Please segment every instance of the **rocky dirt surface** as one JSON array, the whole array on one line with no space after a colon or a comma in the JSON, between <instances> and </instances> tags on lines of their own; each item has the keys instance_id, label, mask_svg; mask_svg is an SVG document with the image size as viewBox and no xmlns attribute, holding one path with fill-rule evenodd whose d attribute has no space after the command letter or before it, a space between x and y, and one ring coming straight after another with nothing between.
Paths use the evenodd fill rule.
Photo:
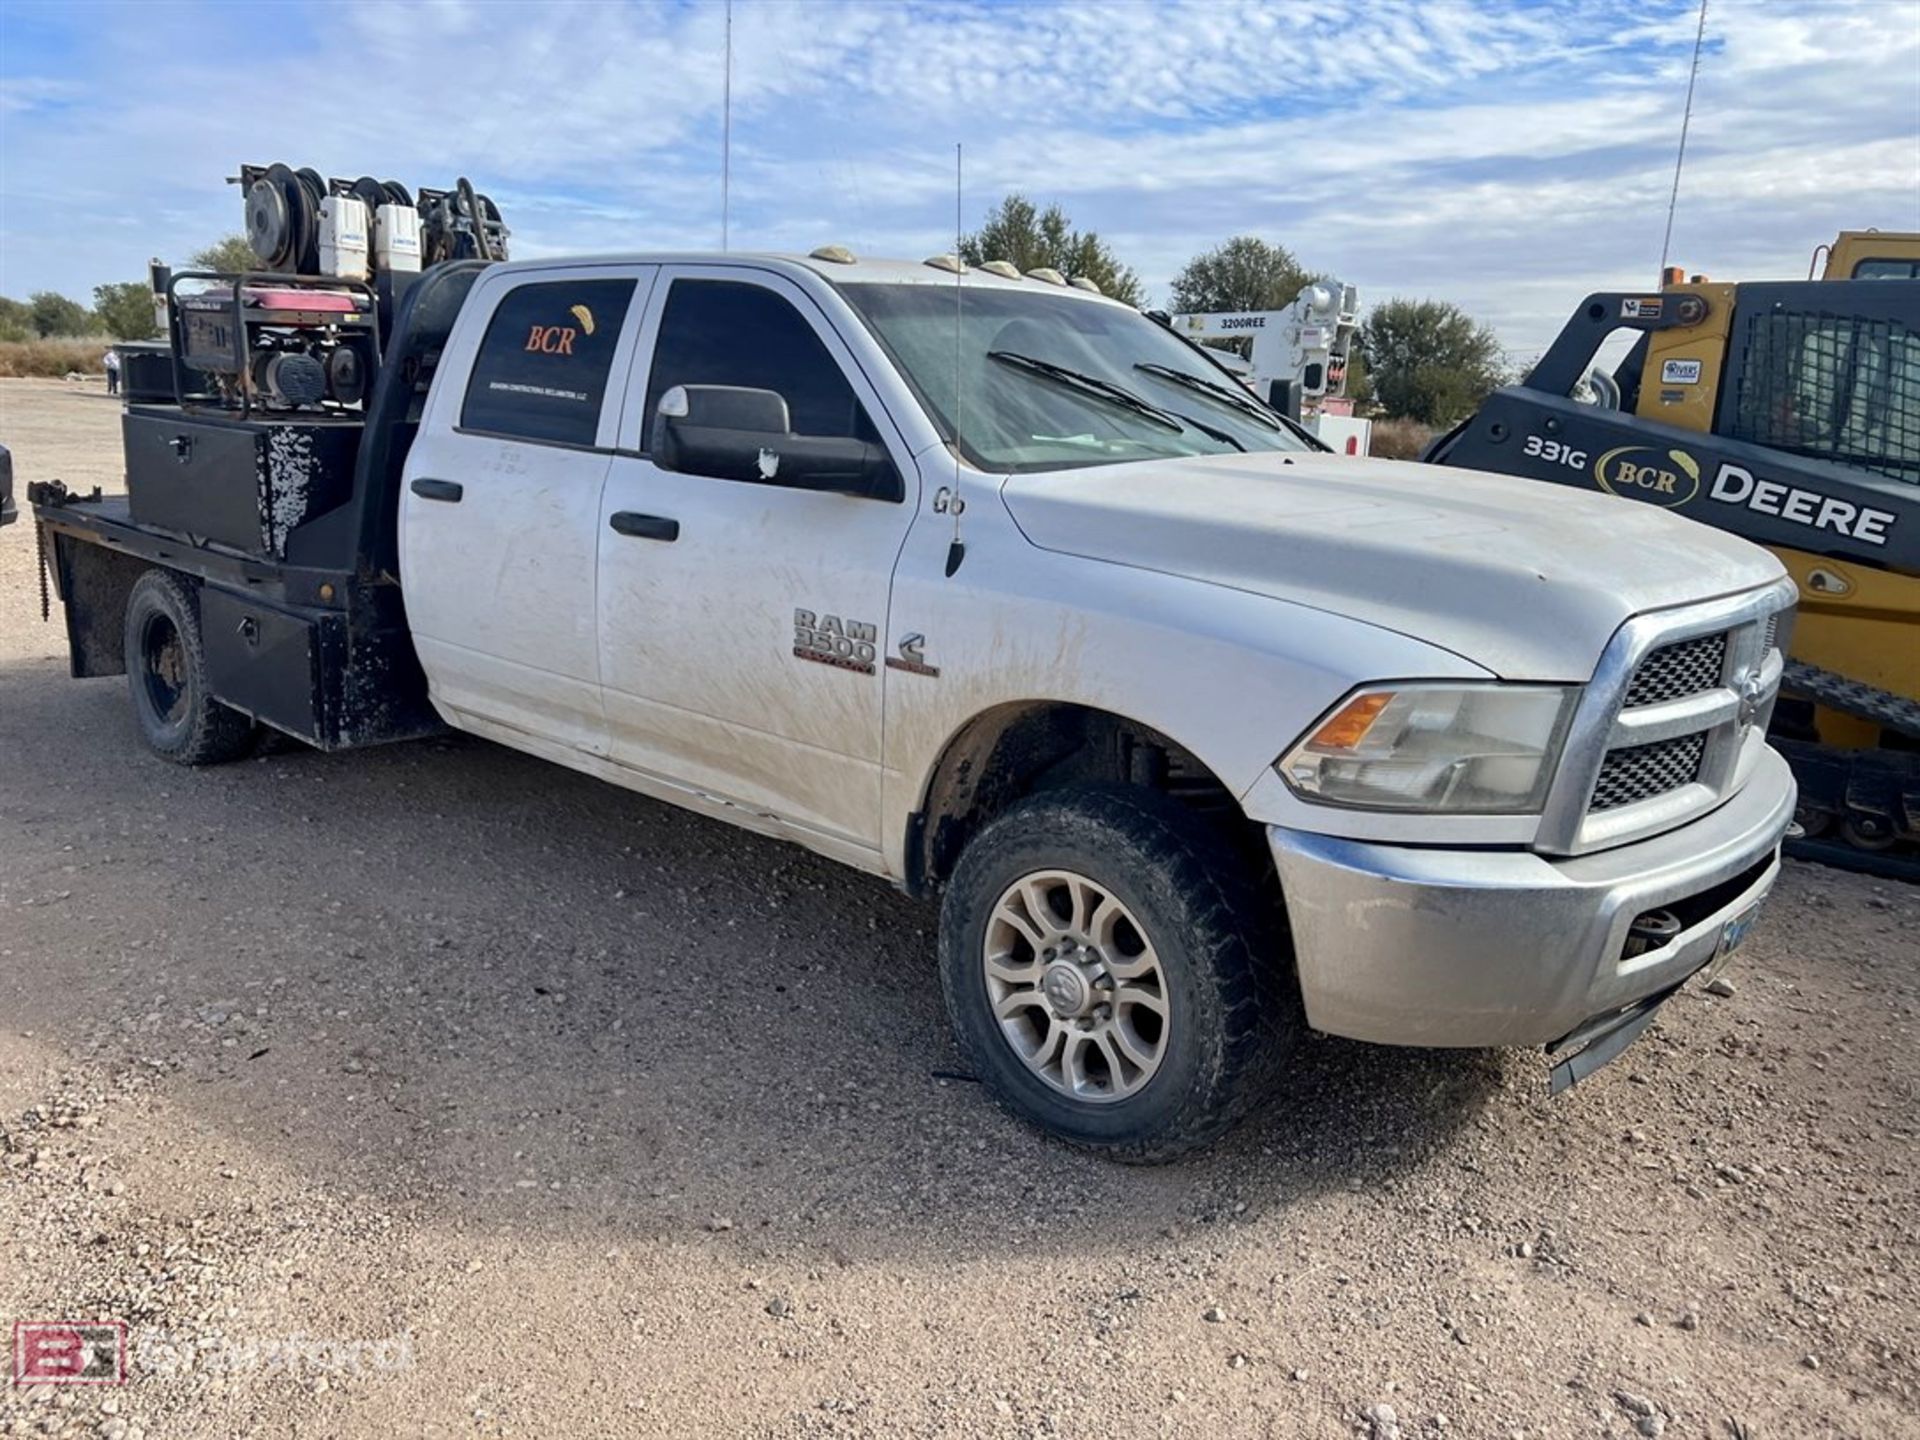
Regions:
<instances>
[{"instance_id":1,"label":"rocky dirt surface","mask_svg":"<svg viewBox=\"0 0 1920 1440\"><path fill-rule=\"evenodd\" d=\"M118 1437L695 1435L1883 1437L1920 1434L1920 1186L1916 1186L1920 890L1814 868L1790 867L1725 996L1686 992L1622 1061L1554 1101L1537 1055L1405 1053L1312 1040L1260 1116L1210 1155L1172 1168L1133 1171L1071 1152L1006 1119L957 1068L937 999L930 910L857 873L484 744L456 740L329 757L292 748L200 774L171 769L136 746L120 680L68 680L60 628L39 623L30 525L0 530L0 1319L116 1319L131 1327L132 1381L122 1389L0 1391L0 1433ZM116 410L94 387L2 381L0 428L26 478L116 484Z\"/></svg>"}]
</instances>

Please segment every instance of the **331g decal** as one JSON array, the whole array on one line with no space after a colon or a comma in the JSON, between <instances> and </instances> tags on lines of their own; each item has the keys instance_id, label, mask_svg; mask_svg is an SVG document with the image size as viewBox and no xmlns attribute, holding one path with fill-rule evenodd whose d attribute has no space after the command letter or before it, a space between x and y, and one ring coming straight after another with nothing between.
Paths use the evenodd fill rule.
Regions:
<instances>
[{"instance_id":1,"label":"331g decal","mask_svg":"<svg viewBox=\"0 0 1920 1440\"><path fill-rule=\"evenodd\" d=\"M1550 464L1561 464L1576 470L1584 469L1588 460L1587 451L1574 448L1558 440L1545 438L1538 435L1530 434L1525 439L1523 450L1528 457L1540 459Z\"/></svg>"}]
</instances>

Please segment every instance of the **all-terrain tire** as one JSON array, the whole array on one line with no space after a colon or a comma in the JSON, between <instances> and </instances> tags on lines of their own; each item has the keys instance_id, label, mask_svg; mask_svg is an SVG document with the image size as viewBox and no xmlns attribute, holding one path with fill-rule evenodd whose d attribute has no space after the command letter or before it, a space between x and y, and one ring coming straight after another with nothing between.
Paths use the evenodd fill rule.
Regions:
<instances>
[{"instance_id":1,"label":"all-terrain tire","mask_svg":"<svg viewBox=\"0 0 1920 1440\"><path fill-rule=\"evenodd\" d=\"M967 845L944 894L939 942L943 990L959 1044L987 1090L1010 1112L1071 1143L1135 1163L1161 1163L1213 1142L1260 1096L1299 1025L1297 1001L1270 905L1262 905L1244 865L1198 815L1157 792L1117 786L1063 789L1028 797L985 826ZM1011 1040L988 975L989 928L1003 899L1030 876L1066 873L1086 879L1125 908L1157 959L1167 1004L1158 1063L1136 1092L1097 1102L1076 1097L1022 1056L1028 1028L1080 1024L1041 1010L1031 1026L1018 1010L1021 1041ZM996 946L1011 932L1002 924Z\"/></svg>"},{"instance_id":2,"label":"all-terrain tire","mask_svg":"<svg viewBox=\"0 0 1920 1440\"><path fill-rule=\"evenodd\" d=\"M198 766L223 763L245 756L253 746L257 729L251 718L214 700L209 681L196 594L179 575L156 567L143 573L131 588L125 617L124 652L134 719L143 740L154 753L176 764Z\"/></svg>"}]
</instances>

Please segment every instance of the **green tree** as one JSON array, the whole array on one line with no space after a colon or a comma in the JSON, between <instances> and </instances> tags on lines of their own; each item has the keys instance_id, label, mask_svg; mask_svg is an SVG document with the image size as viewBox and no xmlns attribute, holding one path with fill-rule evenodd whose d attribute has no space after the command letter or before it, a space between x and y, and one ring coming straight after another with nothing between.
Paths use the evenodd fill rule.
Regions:
<instances>
[{"instance_id":1,"label":"green tree","mask_svg":"<svg viewBox=\"0 0 1920 1440\"><path fill-rule=\"evenodd\" d=\"M1350 349L1344 395L1358 406L1369 406L1375 398L1371 375L1362 343L1357 335Z\"/></svg>"},{"instance_id":2,"label":"green tree","mask_svg":"<svg viewBox=\"0 0 1920 1440\"><path fill-rule=\"evenodd\" d=\"M1286 248L1243 234L1191 259L1172 283L1170 309L1178 313L1195 313L1280 310L1291 304L1302 288L1318 277L1308 272ZM1237 336L1200 342L1250 358L1252 346L1251 336Z\"/></svg>"},{"instance_id":3,"label":"green tree","mask_svg":"<svg viewBox=\"0 0 1920 1440\"><path fill-rule=\"evenodd\" d=\"M1285 247L1243 234L1190 260L1172 283L1170 309L1182 313L1283 309L1292 302L1303 287L1318 277L1307 271Z\"/></svg>"},{"instance_id":4,"label":"green tree","mask_svg":"<svg viewBox=\"0 0 1920 1440\"><path fill-rule=\"evenodd\" d=\"M23 341L33 338L34 332L32 324L30 307L20 301L0 296L0 341Z\"/></svg>"},{"instance_id":5,"label":"green tree","mask_svg":"<svg viewBox=\"0 0 1920 1440\"><path fill-rule=\"evenodd\" d=\"M1011 194L987 214L979 231L961 238L960 255L968 264L977 265L993 260L1008 260L1020 271L1049 266L1069 278L1084 277L1096 283L1106 295L1132 305L1139 305L1144 293L1138 274L1119 260L1094 231L1076 231L1059 204L1051 205L1043 212L1022 194Z\"/></svg>"},{"instance_id":6,"label":"green tree","mask_svg":"<svg viewBox=\"0 0 1920 1440\"><path fill-rule=\"evenodd\" d=\"M264 264L242 234L230 234L194 252L189 256L187 268L230 273L264 269Z\"/></svg>"},{"instance_id":7,"label":"green tree","mask_svg":"<svg viewBox=\"0 0 1920 1440\"><path fill-rule=\"evenodd\" d=\"M56 292L42 291L29 295L28 304L31 328L39 337L60 336L82 336L99 332L100 327L97 317L80 303Z\"/></svg>"},{"instance_id":8,"label":"green tree","mask_svg":"<svg viewBox=\"0 0 1920 1440\"><path fill-rule=\"evenodd\" d=\"M97 286L94 290L95 313L108 331L118 339L129 341L152 339L158 333L151 293L147 285L140 282L122 282Z\"/></svg>"},{"instance_id":9,"label":"green tree","mask_svg":"<svg viewBox=\"0 0 1920 1440\"><path fill-rule=\"evenodd\" d=\"M1497 339L1492 329L1450 302L1394 298L1373 308L1363 326L1360 337L1375 396L1389 416L1411 418L1436 427L1450 426L1473 411L1505 378Z\"/></svg>"}]
</instances>

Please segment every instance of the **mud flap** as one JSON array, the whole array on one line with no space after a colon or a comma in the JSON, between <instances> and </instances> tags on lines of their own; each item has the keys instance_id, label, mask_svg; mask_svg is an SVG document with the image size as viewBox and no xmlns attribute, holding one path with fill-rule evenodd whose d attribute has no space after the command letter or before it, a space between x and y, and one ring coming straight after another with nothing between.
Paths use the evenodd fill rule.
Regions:
<instances>
[{"instance_id":1,"label":"mud flap","mask_svg":"<svg viewBox=\"0 0 1920 1440\"><path fill-rule=\"evenodd\" d=\"M1561 1039L1545 1046L1545 1055L1554 1062L1550 1074L1550 1094L1559 1095L1615 1059L1645 1031L1662 1005L1681 987L1676 985L1646 998L1623 1010L1587 1023Z\"/></svg>"}]
</instances>

